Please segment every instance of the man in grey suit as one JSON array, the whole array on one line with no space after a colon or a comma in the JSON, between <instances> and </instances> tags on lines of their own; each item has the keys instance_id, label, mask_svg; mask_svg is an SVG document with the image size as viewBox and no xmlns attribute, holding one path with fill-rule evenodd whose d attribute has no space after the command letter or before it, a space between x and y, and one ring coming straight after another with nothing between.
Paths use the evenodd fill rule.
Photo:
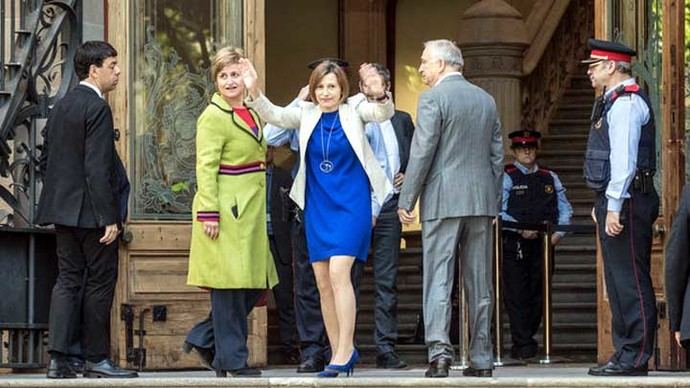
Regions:
<instances>
[{"instance_id":1,"label":"man in grey suit","mask_svg":"<svg viewBox=\"0 0 690 388\"><path fill-rule=\"evenodd\" d=\"M447 40L426 41L419 69L423 82L431 88L420 95L417 116L417 125L413 137L406 178L401 189L398 213L402 223L414 223L415 217L413 210L416 200L420 196L420 217L422 224L423 258L423 303L426 341L430 365L425 377L447 377L453 357L453 350L449 337L452 288L456 255L460 258L460 268L466 289L470 315L470 367L462 372L466 376L491 377L493 367L493 357L490 331L493 302L492 279L492 220L498 214L503 170L503 150L501 130L494 99L482 89L470 83L462 76L463 60L460 49L452 42Z\"/></svg>"}]
</instances>

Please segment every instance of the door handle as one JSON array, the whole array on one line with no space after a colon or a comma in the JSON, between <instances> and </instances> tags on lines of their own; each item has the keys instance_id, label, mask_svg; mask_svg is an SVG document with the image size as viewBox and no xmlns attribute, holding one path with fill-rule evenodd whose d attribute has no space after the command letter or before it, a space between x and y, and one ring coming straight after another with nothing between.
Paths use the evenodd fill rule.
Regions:
<instances>
[{"instance_id":1,"label":"door handle","mask_svg":"<svg viewBox=\"0 0 690 388\"><path fill-rule=\"evenodd\" d=\"M656 238L663 237L665 234L666 230L664 225L660 223L655 223L653 227L653 237Z\"/></svg>"},{"instance_id":2,"label":"door handle","mask_svg":"<svg viewBox=\"0 0 690 388\"><path fill-rule=\"evenodd\" d=\"M122 232L121 239L121 240L124 244L128 244L132 242L133 240L133 234L129 229L125 227Z\"/></svg>"}]
</instances>

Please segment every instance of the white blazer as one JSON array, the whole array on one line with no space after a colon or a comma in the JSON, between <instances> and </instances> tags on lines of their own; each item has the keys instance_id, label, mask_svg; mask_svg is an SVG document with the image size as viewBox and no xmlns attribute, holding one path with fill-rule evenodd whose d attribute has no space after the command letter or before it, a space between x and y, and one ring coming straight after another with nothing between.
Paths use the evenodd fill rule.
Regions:
<instances>
[{"instance_id":1,"label":"white blazer","mask_svg":"<svg viewBox=\"0 0 690 388\"><path fill-rule=\"evenodd\" d=\"M363 95L359 94L349 98L339 106L339 117L344 133L366 173L378 203L383 204L387 196L391 194L393 190L392 185L386 177L369 144L365 135L364 124L371 121L382 122L391 118L394 113L394 106L390 97L385 103L376 103L368 102ZM262 119L269 123L282 128L299 128L300 156L300 165L291 190L290 196L300 208L304 210L306 174L305 170L306 148L311 135L322 114L318 106L313 103L306 103L298 107L279 107L273 104L262 94L254 100L247 100L246 105L256 111Z\"/></svg>"}]
</instances>

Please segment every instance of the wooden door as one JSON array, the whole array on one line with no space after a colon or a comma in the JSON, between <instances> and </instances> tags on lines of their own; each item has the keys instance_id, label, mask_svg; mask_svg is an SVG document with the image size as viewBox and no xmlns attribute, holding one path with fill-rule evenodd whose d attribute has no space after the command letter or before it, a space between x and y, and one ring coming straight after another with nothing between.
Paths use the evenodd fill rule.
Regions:
<instances>
[{"instance_id":1,"label":"wooden door","mask_svg":"<svg viewBox=\"0 0 690 388\"><path fill-rule=\"evenodd\" d=\"M684 89L683 65L684 29L684 1L668 0L647 0L631 2L621 2L614 0L596 0L595 5L596 37L603 39L622 41L639 52L632 71L651 97L657 124L657 173L655 177L655 184L661 199L660 216L656 223L652 251L652 279L657 300L658 320L655 355L650 364L652 369L685 369L684 352L680 352L670 332L666 311L664 280L663 251L665 232L670 229L671 222L684 181L684 159L682 145L684 137ZM605 362L613 352L610 324L610 309L606 293L601 252L597 248L598 350L598 362Z\"/></svg>"},{"instance_id":2,"label":"wooden door","mask_svg":"<svg viewBox=\"0 0 690 388\"><path fill-rule=\"evenodd\" d=\"M126 165L132 186L129 217L120 254L119 279L111 319L111 353L129 368L162 369L198 367L198 361L180 351L184 336L193 324L208 314L209 298L207 292L186 285L187 266L191 229L191 203L195 190L195 133L197 116L207 105L213 85L209 77L210 58L215 50L226 45L241 46L255 64L260 75L264 74L264 0L196 0L193 5L186 0L107 1L107 37L118 51L122 73L119 86L108 98L114 113L115 125L120 133L118 149ZM264 306L252 312L250 328L250 364L265 364L266 312Z\"/></svg>"}]
</instances>

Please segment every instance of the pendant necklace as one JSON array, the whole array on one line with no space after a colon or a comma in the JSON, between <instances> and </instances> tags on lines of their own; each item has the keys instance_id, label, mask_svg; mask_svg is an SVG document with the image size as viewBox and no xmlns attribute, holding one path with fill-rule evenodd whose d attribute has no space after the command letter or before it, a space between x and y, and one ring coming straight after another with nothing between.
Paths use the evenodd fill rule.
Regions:
<instances>
[{"instance_id":1,"label":"pendant necklace","mask_svg":"<svg viewBox=\"0 0 690 388\"><path fill-rule=\"evenodd\" d=\"M338 115L337 112L334 116L330 127L326 144L324 146L324 135L323 116L320 122L320 128L322 151L322 160L319 165L320 170L324 173L329 173L333 171L334 167L333 162L329 160L329 154L332 134L335 128L334 126Z\"/></svg>"}]
</instances>

